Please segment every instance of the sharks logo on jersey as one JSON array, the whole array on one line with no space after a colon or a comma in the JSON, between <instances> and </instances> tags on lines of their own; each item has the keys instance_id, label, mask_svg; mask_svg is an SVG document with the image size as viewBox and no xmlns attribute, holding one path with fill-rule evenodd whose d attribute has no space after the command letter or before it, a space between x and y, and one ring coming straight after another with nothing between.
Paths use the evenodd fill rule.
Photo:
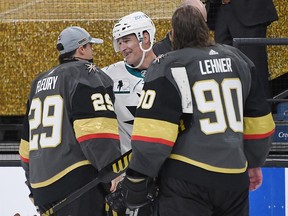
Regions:
<instances>
[{"instance_id":1,"label":"sharks logo on jersey","mask_svg":"<svg viewBox=\"0 0 288 216\"><path fill-rule=\"evenodd\" d=\"M129 94L130 92L130 85L129 81L120 79L118 80L114 80L114 85L113 90L115 94Z\"/></svg>"}]
</instances>

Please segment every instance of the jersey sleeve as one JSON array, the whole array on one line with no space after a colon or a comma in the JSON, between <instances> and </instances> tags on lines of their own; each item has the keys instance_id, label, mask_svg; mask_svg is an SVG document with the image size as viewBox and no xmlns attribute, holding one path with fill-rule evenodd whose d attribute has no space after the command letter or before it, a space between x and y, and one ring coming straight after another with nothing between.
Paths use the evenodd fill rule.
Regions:
<instances>
[{"instance_id":1,"label":"jersey sleeve","mask_svg":"<svg viewBox=\"0 0 288 216\"><path fill-rule=\"evenodd\" d=\"M112 88L107 88L104 86L91 86L79 83L72 98L72 107L73 125L76 137L86 158L99 170L100 170L106 165L120 156L120 148L118 128L116 117L113 106L114 94L113 96Z\"/></svg>"},{"instance_id":2,"label":"jersey sleeve","mask_svg":"<svg viewBox=\"0 0 288 216\"><path fill-rule=\"evenodd\" d=\"M27 180L26 183L30 190L31 186L30 186L29 167L29 127L28 118L29 102L27 102L26 113L23 120L22 132L21 141L20 139L19 153L20 157L21 165L24 170L26 179Z\"/></svg>"},{"instance_id":3,"label":"jersey sleeve","mask_svg":"<svg viewBox=\"0 0 288 216\"><path fill-rule=\"evenodd\" d=\"M252 79L252 83L249 95L245 103L244 114L244 147L245 155L247 159L248 163L248 167L259 167L264 164L270 148L275 128L275 124L272 116L270 107L267 101L266 101L263 88L257 76L256 72L253 67L251 73Z\"/></svg>"},{"instance_id":4,"label":"jersey sleeve","mask_svg":"<svg viewBox=\"0 0 288 216\"><path fill-rule=\"evenodd\" d=\"M146 78L136 113L131 140L132 140L132 150L133 152L129 167L134 170L150 177L156 177L160 168L171 152L178 134L178 125L180 117L182 113L181 106L181 99L177 90L171 81L165 76L152 77L156 74L162 74L160 70L164 70L156 64L153 64L148 70Z\"/></svg>"},{"instance_id":5,"label":"jersey sleeve","mask_svg":"<svg viewBox=\"0 0 288 216\"><path fill-rule=\"evenodd\" d=\"M264 88L258 76L254 63L245 55L238 49L229 46L233 53L237 55L247 63L250 70L251 81L249 93L245 102L244 113L244 130L243 134L244 140L244 150L246 158L248 162L248 167L254 168L255 167L259 167L263 165L269 152L272 141L273 136L275 129L275 124L271 112L271 108L266 99L264 92ZM229 45L225 45L226 47Z\"/></svg>"}]
</instances>

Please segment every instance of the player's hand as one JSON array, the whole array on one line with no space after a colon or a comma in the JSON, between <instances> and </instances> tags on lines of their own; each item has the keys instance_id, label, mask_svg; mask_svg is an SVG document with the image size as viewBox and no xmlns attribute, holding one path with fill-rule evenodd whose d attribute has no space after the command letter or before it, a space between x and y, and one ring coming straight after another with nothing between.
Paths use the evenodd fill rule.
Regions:
<instances>
[{"instance_id":1,"label":"player's hand","mask_svg":"<svg viewBox=\"0 0 288 216\"><path fill-rule=\"evenodd\" d=\"M107 203L112 209L113 210L117 212L120 212L126 209L126 205L124 199L122 188L123 181L122 181L117 184L116 190L106 196L105 199Z\"/></svg>"},{"instance_id":2,"label":"player's hand","mask_svg":"<svg viewBox=\"0 0 288 216\"><path fill-rule=\"evenodd\" d=\"M116 191L117 187L117 186L119 183L120 182L123 180L124 176L122 175L121 175L117 177L111 181L110 193L111 191L112 193Z\"/></svg>"},{"instance_id":3,"label":"player's hand","mask_svg":"<svg viewBox=\"0 0 288 216\"><path fill-rule=\"evenodd\" d=\"M143 206L154 201L158 193L158 189L154 183L153 179L149 178L150 177L138 179L136 178L132 178L126 175L126 176L123 181L119 183L115 192L110 194L106 196L106 201L113 210L118 212L126 208L128 208L132 210Z\"/></svg>"},{"instance_id":4,"label":"player's hand","mask_svg":"<svg viewBox=\"0 0 288 216\"><path fill-rule=\"evenodd\" d=\"M249 189L251 191L253 191L259 188L262 184L263 179L262 172L261 168L259 167L255 168L248 168L248 173L250 182Z\"/></svg>"}]
</instances>

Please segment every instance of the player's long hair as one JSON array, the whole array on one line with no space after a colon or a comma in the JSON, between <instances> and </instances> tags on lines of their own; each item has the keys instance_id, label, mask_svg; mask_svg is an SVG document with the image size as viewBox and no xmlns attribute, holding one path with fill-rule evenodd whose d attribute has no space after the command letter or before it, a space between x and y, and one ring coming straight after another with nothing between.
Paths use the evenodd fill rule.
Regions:
<instances>
[{"instance_id":1,"label":"player's long hair","mask_svg":"<svg viewBox=\"0 0 288 216\"><path fill-rule=\"evenodd\" d=\"M200 11L196 8L190 5L185 5L178 8L174 13L172 17L172 46L174 50L181 49L187 47L206 47L211 45L212 41L210 40L209 29Z\"/></svg>"}]
</instances>

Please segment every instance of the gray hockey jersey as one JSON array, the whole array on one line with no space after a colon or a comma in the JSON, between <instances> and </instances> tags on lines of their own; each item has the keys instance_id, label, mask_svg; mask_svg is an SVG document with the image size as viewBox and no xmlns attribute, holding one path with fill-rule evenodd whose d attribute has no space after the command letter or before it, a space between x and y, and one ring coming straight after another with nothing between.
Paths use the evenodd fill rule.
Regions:
<instances>
[{"instance_id":1,"label":"gray hockey jersey","mask_svg":"<svg viewBox=\"0 0 288 216\"><path fill-rule=\"evenodd\" d=\"M267 102L263 93L263 89L257 78L253 63L238 50L232 47L218 44L214 46L203 48L186 48L170 52L156 59L147 72L141 97L136 114L132 136L132 147L133 153L129 168L151 177L156 177L165 160L177 161L213 172L236 174L245 172L248 167L255 167L262 166L268 153L270 147L275 125Z\"/></svg>"},{"instance_id":2,"label":"gray hockey jersey","mask_svg":"<svg viewBox=\"0 0 288 216\"><path fill-rule=\"evenodd\" d=\"M85 166L92 164L96 170L100 170L109 163L117 158L121 155L120 150L118 127L116 117L113 106L114 96L112 89L112 80L95 65L86 61L76 61L62 64L38 76L31 84L31 89L27 106L27 111L23 129L23 136L21 140L19 153L24 167L29 185L34 189L43 188L51 185L76 169Z\"/></svg>"}]
</instances>

